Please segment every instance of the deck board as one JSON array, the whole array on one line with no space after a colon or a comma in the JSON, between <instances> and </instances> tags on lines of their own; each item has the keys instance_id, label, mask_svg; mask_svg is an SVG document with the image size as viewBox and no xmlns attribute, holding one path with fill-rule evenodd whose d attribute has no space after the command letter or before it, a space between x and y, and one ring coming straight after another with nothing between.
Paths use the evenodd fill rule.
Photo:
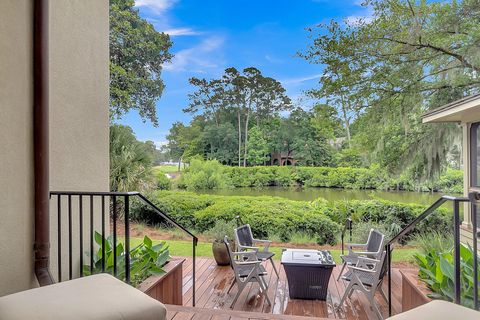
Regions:
<instances>
[{"instance_id":1,"label":"deck board","mask_svg":"<svg viewBox=\"0 0 480 320\"><path fill-rule=\"evenodd\" d=\"M249 284L238 299L232 311L229 307L236 293L237 287L235 285L228 295L227 291L233 280L233 273L229 266L223 267L217 266L214 260L209 258L196 258L196 308L192 308L192 279L193 261L191 257L186 259L183 268L183 295L184 307L170 306L166 319L175 320L223 320L246 319L307 319L311 317L328 319L368 320L377 318L374 312L370 307L366 298L363 294L356 292L339 309L338 305L346 287L345 282L336 280L340 271L339 267L334 268L330 279L326 301L312 300L298 300L289 298L288 285L285 273L280 263L275 262L280 274L278 279L269 261L265 264L268 274L268 295L273 305L269 306L265 298L261 295L257 284ZM393 269L392 285L395 289L392 293L392 307L395 314L400 312L401 304L401 276L398 269ZM378 292L375 299L385 317L388 312L388 305ZM386 291L388 281L384 281L383 287Z\"/></svg>"}]
</instances>

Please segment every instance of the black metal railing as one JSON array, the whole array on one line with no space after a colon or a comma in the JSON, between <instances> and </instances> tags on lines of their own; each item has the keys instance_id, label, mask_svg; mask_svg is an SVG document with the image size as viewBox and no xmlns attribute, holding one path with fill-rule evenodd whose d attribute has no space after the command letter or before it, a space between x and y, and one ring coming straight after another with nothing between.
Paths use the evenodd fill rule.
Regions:
<instances>
[{"instance_id":1,"label":"black metal railing","mask_svg":"<svg viewBox=\"0 0 480 320\"><path fill-rule=\"evenodd\" d=\"M188 235L192 240L192 255L193 259L192 270L192 303L195 307L195 299L196 247L198 243L198 238L167 214L163 212L154 204L139 192L92 192L70 191L50 191L50 197L52 201L56 200L57 214L57 276L60 283L63 278L62 262L63 249L62 240L64 236L62 229L62 222L65 217L64 208L66 204L66 209L68 248L68 279L72 279L74 275L73 251L74 239L74 234L78 234L79 276L84 277L84 244L88 243L88 251L90 274L94 273L94 257L95 241L94 237L95 227L101 229L102 242L101 247L102 253L101 266L102 272L106 272L106 263L105 258L106 252L106 225L111 223L111 233L113 245L113 276L118 277L118 264L116 251L118 239L117 230L118 215L123 212L124 232L125 282L130 283L130 209L132 199L137 199L142 203L146 205L158 215L165 220ZM89 224L87 241L84 241L84 224ZM79 221L78 226L78 233L73 231L73 223L74 219ZM85 202L88 206L88 220L84 216ZM73 208L74 203L78 205L78 211ZM108 202L108 209L105 208Z\"/></svg>"},{"instance_id":2,"label":"black metal railing","mask_svg":"<svg viewBox=\"0 0 480 320\"><path fill-rule=\"evenodd\" d=\"M392 288L391 277L392 273L391 264L393 245L400 241L405 235L412 231L415 226L427 218L432 214L442 205L448 201L453 203L454 238L454 270L455 274L454 278L455 296L454 303L461 304L461 289L460 258L460 226L461 222L459 212L459 204L463 202L470 202L469 198L462 197L442 196L421 214L411 222L387 243L385 248L386 248L388 271L388 304L389 316L392 316ZM476 249L476 237L474 237L474 246ZM475 277L478 287L478 279L475 272ZM476 306L478 303L477 298L475 304ZM474 256L477 255L475 249ZM474 263L476 265L476 257Z\"/></svg>"},{"instance_id":3,"label":"black metal railing","mask_svg":"<svg viewBox=\"0 0 480 320\"><path fill-rule=\"evenodd\" d=\"M344 225L343 230L342 228L341 238L342 256L344 253L344 238L347 230L349 230L349 238L350 244L352 241L352 237L353 223L351 218L347 218Z\"/></svg>"}]
</instances>

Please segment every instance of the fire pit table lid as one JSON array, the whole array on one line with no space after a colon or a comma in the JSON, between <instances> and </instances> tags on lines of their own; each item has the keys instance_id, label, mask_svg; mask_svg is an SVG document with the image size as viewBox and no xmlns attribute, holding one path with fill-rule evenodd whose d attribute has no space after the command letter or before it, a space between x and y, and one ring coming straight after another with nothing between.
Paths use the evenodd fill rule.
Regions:
<instances>
[{"instance_id":1,"label":"fire pit table lid","mask_svg":"<svg viewBox=\"0 0 480 320\"><path fill-rule=\"evenodd\" d=\"M336 265L330 252L325 250L294 249L287 249L283 251L281 262L283 265L300 266L331 267L335 267Z\"/></svg>"}]
</instances>

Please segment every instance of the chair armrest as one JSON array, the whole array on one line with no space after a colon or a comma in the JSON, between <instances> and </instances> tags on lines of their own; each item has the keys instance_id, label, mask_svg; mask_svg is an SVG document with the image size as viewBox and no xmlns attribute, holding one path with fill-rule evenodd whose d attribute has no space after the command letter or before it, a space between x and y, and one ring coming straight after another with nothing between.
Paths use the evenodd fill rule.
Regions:
<instances>
[{"instance_id":1,"label":"chair armrest","mask_svg":"<svg viewBox=\"0 0 480 320\"><path fill-rule=\"evenodd\" d=\"M242 251L238 252L232 252L232 255L235 256L243 257L249 259L251 261L250 259L252 258L256 259L252 261L256 261L258 260L257 256L257 252L255 251Z\"/></svg>"},{"instance_id":2,"label":"chair armrest","mask_svg":"<svg viewBox=\"0 0 480 320\"><path fill-rule=\"evenodd\" d=\"M258 252L260 248L255 246L248 246L238 245L238 248L242 250L251 250L254 252ZM245 251L247 252L249 251Z\"/></svg>"},{"instance_id":3,"label":"chair armrest","mask_svg":"<svg viewBox=\"0 0 480 320\"><path fill-rule=\"evenodd\" d=\"M254 242L265 243L270 243L273 241L267 240L253 239Z\"/></svg>"},{"instance_id":4,"label":"chair armrest","mask_svg":"<svg viewBox=\"0 0 480 320\"><path fill-rule=\"evenodd\" d=\"M263 245L263 250L264 252L268 252L269 247L271 243L271 241L269 240L265 240L253 239L254 243L264 244Z\"/></svg>"},{"instance_id":5,"label":"chair armrest","mask_svg":"<svg viewBox=\"0 0 480 320\"><path fill-rule=\"evenodd\" d=\"M358 259L363 261L373 263L377 263L381 262L381 260L365 257L358 257Z\"/></svg>"},{"instance_id":6,"label":"chair armrest","mask_svg":"<svg viewBox=\"0 0 480 320\"><path fill-rule=\"evenodd\" d=\"M374 267L374 269L372 269L364 268L355 266L351 266L350 265L349 270L356 271L369 273L373 273L377 272Z\"/></svg>"},{"instance_id":7,"label":"chair armrest","mask_svg":"<svg viewBox=\"0 0 480 320\"><path fill-rule=\"evenodd\" d=\"M258 265L262 262L257 260L258 261L236 261L235 264L240 265Z\"/></svg>"},{"instance_id":8,"label":"chair armrest","mask_svg":"<svg viewBox=\"0 0 480 320\"><path fill-rule=\"evenodd\" d=\"M366 243L364 244L348 243L344 245L348 248L359 247L360 247L364 248L368 246L367 245Z\"/></svg>"}]
</instances>

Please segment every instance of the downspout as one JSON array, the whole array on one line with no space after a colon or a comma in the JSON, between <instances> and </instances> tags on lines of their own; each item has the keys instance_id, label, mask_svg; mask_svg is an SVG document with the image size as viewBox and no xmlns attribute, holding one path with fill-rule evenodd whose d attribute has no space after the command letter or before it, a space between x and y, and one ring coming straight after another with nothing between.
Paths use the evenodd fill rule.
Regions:
<instances>
[{"instance_id":1,"label":"downspout","mask_svg":"<svg viewBox=\"0 0 480 320\"><path fill-rule=\"evenodd\" d=\"M44 286L54 283L53 278L49 271L49 256L50 252L49 233L49 117L48 106L49 108L48 85L49 81L48 74L48 0L35 0L33 11L33 91L34 89L33 100L34 168L34 268L36 277L40 286Z\"/></svg>"}]
</instances>

